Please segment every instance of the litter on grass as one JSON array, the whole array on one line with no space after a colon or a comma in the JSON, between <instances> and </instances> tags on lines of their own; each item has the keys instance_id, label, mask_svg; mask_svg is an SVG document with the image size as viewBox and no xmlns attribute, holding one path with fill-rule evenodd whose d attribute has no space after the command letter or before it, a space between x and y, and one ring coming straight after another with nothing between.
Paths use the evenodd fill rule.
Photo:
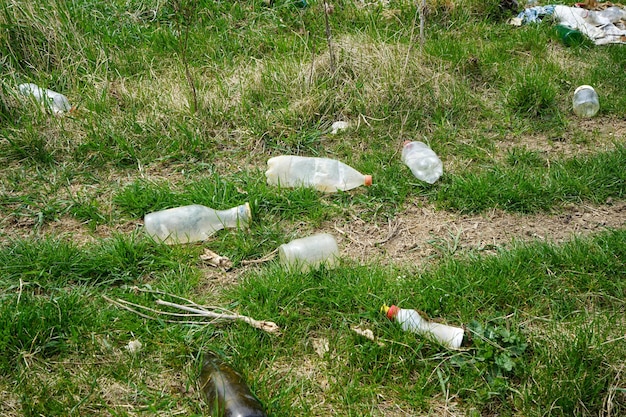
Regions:
<instances>
[{"instance_id":1,"label":"litter on grass","mask_svg":"<svg viewBox=\"0 0 626 417\"><path fill-rule=\"evenodd\" d=\"M137 353L142 347L142 343L138 340L131 340L125 347L126 350L132 354Z\"/></svg>"},{"instance_id":2,"label":"litter on grass","mask_svg":"<svg viewBox=\"0 0 626 417\"><path fill-rule=\"evenodd\" d=\"M416 309L406 309L400 308L394 305L390 306L384 305L380 310L391 320L393 320L400 324L403 330L412 332L435 341L451 349L458 349L463 345L467 344L466 330L460 327L451 326L429 320L424 313L420 314Z\"/></svg>"},{"instance_id":3,"label":"litter on grass","mask_svg":"<svg viewBox=\"0 0 626 417\"><path fill-rule=\"evenodd\" d=\"M559 25L579 31L596 45L602 45L614 43L626 44L626 8L608 3L598 3L595 8L573 7L561 5L554 5L536 6L527 8L508 22L513 25L518 26L525 24L541 22L546 17L550 17Z\"/></svg>"},{"instance_id":4,"label":"litter on grass","mask_svg":"<svg viewBox=\"0 0 626 417\"><path fill-rule=\"evenodd\" d=\"M331 134L335 135L341 131L345 130L349 128L349 123L344 121L337 121L332 124L331 129Z\"/></svg>"},{"instance_id":5,"label":"litter on grass","mask_svg":"<svg viewBox=\"0 0 626 417\"><path fill-rule=\"evenodd\" d=\"M216 417L265 417L266 415L262 404L252 392L241 374L233 369L232 367L213 352L207 352L204 357L203 364L199 380L201 389L205 396L208 403L210 415Z\"/></svg>"},{"instance_id":6,"label":"litter on grass","mask_svg":"<svg viewBox=\"0 0 626 417\"><path fill-rule=\"evenodd\" d=\"M18 89L22 95L33 97L38 102L42 104L46 109L51 111L56 115L60 115L66 112L71 112L75 110L70 104L68 99L64 95L51 90L42 88L32 83L19 84Z\"/></svg>"}]
</instances>

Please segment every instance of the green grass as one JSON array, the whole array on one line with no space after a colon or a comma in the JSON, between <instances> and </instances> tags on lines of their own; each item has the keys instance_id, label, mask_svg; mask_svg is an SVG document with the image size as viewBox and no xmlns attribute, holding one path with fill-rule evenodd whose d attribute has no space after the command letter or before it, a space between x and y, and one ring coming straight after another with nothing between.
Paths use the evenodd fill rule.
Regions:
<instances>
[{"instance_id":1,"label":"green grass","mask_svg":"<svg viewBox=\"0 0 626 417\"><path fill-rule=\"evenodd\" d=\"M626 105L626 51L622 45L564 47L550 22L513 28L495 1L429 2L424 45L420 44L414 1L392 1L387 5L339 0L329 16L334 62L330 60L322 1L311 0L305 9L288 0L264 1L43 1L6 0L0 8L0 272L0 415L207 415L197 384L202 351L213 348L239 370L272 416L454 415L551 416L615 416L626 413L624 321L626 282L626 234L622 226L561 242L512 240L492 254L458 246L459 235L427 241L437 253L427 264L361 262L346 255L337 269L290 275L275 259L250 266L293 238L344 223L379 225L402 219L409 208L428 207L445 216L479 215L499 210L521 216L552 216L566 205L600 206L624 202L624 109ZM254 216L248 229L221 230L204 243L168 247L148 239L141 222L148 212L194 203L224 210L249 201ZM375 178L373 186L327 195L308 188L280 189L265 183L266 160L281 153L336 158ZM155 290L278 323L282 336L268 335L243 323L187 325L143 317L109 302L119 299L155 309ZM380 306L391 303L419 310L454 325L466 325L473 336L471 348L452 352L401 329L381 315ZM444 176L432 186L416 180L399 159L404 140L426 141L444 161ZM59 118L17 93L16 85L29 81L65 94L78 111ZM581 84L592 84L600 95L601 109L595 119L579 120L571 112L571 94ZM208 248L232 260L234 269L226 273L204 266L199 256ZM351 121L350 129L332 136L329 126L336 120ZM372 330L381 345L350 330L357 325ZM125 347L134 339L144 346L134 354Z\"/></svg>"}]
</instances>

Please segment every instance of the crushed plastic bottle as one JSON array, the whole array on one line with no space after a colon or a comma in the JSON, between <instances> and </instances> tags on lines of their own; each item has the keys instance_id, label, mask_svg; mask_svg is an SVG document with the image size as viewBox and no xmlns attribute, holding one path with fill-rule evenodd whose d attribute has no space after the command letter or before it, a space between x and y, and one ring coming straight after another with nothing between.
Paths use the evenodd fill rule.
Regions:
<instances>
[{"instance_id":1,"label":"crushed plastic bottle","mask_svg":"<svg viewBox=\"0 0 626 417\"><path fill-rule=\"evenodd\" d=\"M457 349L464 345L466 341L464 329L430 321L420 315L419 312L413 309L402 309L394 305L390 306L384 305L381 309L389 319L400 323L403 330L408 331L428 337L451 349Z\"/></svg>"},{"instance_id":2,"label":"crushed plastic bottle","mask_svg":"<svg viewBox=\"0 0 626 417\"><path fill-rule=\"evenodd\" d=\"M209 412L212 417L266 417L266 414L261 403L254 395L246 383L243 377L213 352L209 352L204 355L203 364L199 380L201 388L205 396L209 406Z\"/></svg>"},{"instance_id":3,"label":"crushed plastic bottle","mask_svg":"<svg viewBox=\"0 0 626 417\"><path fill-rule=\"evenodd\" d=\"M592 86L586 85L582 85L575 90L572 102L574 113L578 116L587 118L595 116L599 110L599 100L598 95Z\"/></svg>"},{"instance_id":4,"label":"crushed plastic bottle","mask_svg":"<svg viewBox=\"0 0 626 417\"><path fill-rule=\"evenodd\" d=\"M401 159L411 170L415 177L430 184L432 184L440 178L443 173L443 165L440 159L430 147L422 142L418 141L406 141L403 147Z\"/></svg>"},{"instance_id":5,"label":"crushed plastic bottle","mask_svg":"<svg viewBox=\"0 0 626 417\"><path fill-rule=\"evenodd\" d=\"M284 187L296 187L300 186L311 187L323 192L335 192L339 190L346 191L364 185L369 187L372 183L372 175L364 175L353 168L339 161L327 158L294 156L290 154L271 158L267 161L268 169L265 174L269 185L278 185Z\"/></svg>"},{"instance_id":6,"label":"crushed plastic bottle","mask_svg":"<svg viewBox=\"0 0 626 417\"><path fill-rule=\"evenodd\" d=\"M582 16L585 22L595 26L603 26L618 22L623 19L626 19L626 10L616 6L612 6L602 10L586 10L586 14Z\"/></svg>"},{"instance_id":7,"label":"crushed plastic bottle","mask_svg":"<svg viewBox=\"0 0 626 417\"><path fill-rule=\"evenodd\" d=\"M327 268L331 268L335 267L339 259L339 249L336 240L331 234L325 233L321 233L293 240L286 244L280 245L278 249L279 257L282 265L289 271L295 271L306 272L311 269L315 269L324 264Z\"/></svg>"},{"instance_id":8,"label":"crushed plastic bottle","mask_svg":"<svg viewBox=\"0 0 626 417\"><path fill-rule=\"evenodd\" d=\"M70 104L68 99L63 95L54 91L42 88L32 83L25 83L18 86L20 93L26 96L33 96L37 101L42 103L56 115L75 110Z\"/></svg>"},{"instance_id":9,"label":"crushed plastic bottle","mask_svg":"<svg viewBox=\"0 0 626 417\"><path fill-rule=\"evenodd\" d=\"M596 13L600 14L607 21L611 23L617 23L621 20L626 20L626 8L622 8L617 6L612 6Z\"/></svg>"},{"instance_id":10,"label":"crushed plastic bottle","mask_svg":"<svg viewBox=\"0 0 626 417\"><path fill-rule=\"evenodd\" d=\"M247 226L251 217L249 202L226 210L217 210L197 204L173 208L147 214L144 219L144 225L148 235L167 244L186 243L205 240L219 230L226 228L232 228L240 226Z\"/></svg>"}]
</instances>

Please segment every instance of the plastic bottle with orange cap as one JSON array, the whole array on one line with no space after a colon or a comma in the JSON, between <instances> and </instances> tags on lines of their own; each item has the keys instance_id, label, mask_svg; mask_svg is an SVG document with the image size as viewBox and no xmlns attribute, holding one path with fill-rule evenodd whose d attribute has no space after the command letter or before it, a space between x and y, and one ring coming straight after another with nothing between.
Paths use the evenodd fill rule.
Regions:
<instances>
[{"instance_id":1,"label":"plastic bottle with orange cap","mask_svg":"<svg viewBox=\"0 0 626 417\"><path fill-rule=\"evenodd\" d=\"M296 156L292 155L282 155L268 159L267 164L268 168L265 174L268 184L289 188L302 186L311 187L323 192L347 191L363 185L369 187L372 183L372 175L365 175L342 162L329 158Z\"/></svg>"},{"instance_id":2,"label":"plastic bottle with orange cap","mask_svg":"<svg viewBox=\"0 0 626 417\"><path fill-rule=\"evenodd\" d=\"M395 305L389 306L383 305L381 312L385 313L388 318L399 323L403 330L412 332L430 338L451 349L457 349L467 344L469 339L466 333L465 329L431 321L421 315L417 310L411 309L402 309Z\"/></svg>"},{"instance_id":3,"label":"plastic bottle with orange cap","mask_svg":"<svg viewBox=\"0 0 626 417\"><path fill-rule=\"evenodd\" d=\"M20 93L26 96L32 96L37 101L42 103L56 115L59 115L65 112L72 112L76 109L71 106L66 96L64 95L48 89L42 88L32 83L25 83L18 86Z\"/></svg>"}]
</instances>

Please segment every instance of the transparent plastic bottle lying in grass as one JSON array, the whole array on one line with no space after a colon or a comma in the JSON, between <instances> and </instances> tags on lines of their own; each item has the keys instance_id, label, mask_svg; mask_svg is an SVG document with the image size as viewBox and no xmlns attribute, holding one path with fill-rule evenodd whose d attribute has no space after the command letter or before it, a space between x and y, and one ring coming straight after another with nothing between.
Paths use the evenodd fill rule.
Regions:
<instances>
[{"instance_id":1,"label":"transparent plastic bottle lying in grass","mask_svg":"<svg viewBox=\"0 0 626 417\"><path fill-rule=\"evenodd\" d=\"M214 352L208 352L205 355L200 376L200 384L202 392L205 394L209 407L209 412L212 417L266 417L266 414L261 403L252 393L241 375L220 358Z\"/></svg>"},{"instance_id":2,"label":"transparent plastic bottle lying in grass","mask_svg":"<svg viewBox=\"0 0 626 417\"><path fill-rule=\"evenodd\" d=\"M301 186L312 187L323 192L335 192L339 190L346 191L364 185L369 187L372 183L372 175L364 175L353 168L339 161L327 158L294 156L290 154L271 158L267 161L268 169L265 174L269 185L277 185L288 188Z\"/></svg>"},{"instance_id":3,"label":"transparent plastic bottle lying in grass","mask_svg":"<svg viewBox=\"0 0 626 417\"><path fill-rule=\"evenodd\" d=\"M588 118L596 115L600 107L598 95L592 86L587 85L582 85L575 90L572 102L574 113L578 116Z\"/></svg>"},{"instance_id":4,"label":"transparent plastic bottle lying in grass","mask_svg":"<svg viewBox=\"0 0 626 417\"><path fill-rule=\"evenodd\" d=\"M401 159L408 166L415 177L430 184L432 184L440 178L443 173L443 165L440 159L430 147L422 142L418 141L406 141L403 147Z\"/></svg>"},{"instance_id":5,"label":"transparent plastic bottle lying in grass","mask_svg":"<svg viewBox=\"0 0 626 417\"><path fill-rule=\"evenodd\" d=\"M393 305L389 307L385 305L381 309L389 319L400 323L403 330L413 332L432 339L451 349L458 349L465 343L465 330L459 327L455 327L430 321L426 318L421 316L418 311L411 309L403 309Z\"/></svg>"},{"instance_id":6,"label":"transparent plastic bottle lying in grass","mask_svg":"<svg viewBox=\"0 0 626 417\"><path fill-rule=\"evenodd\" d=\"M304 272L320 267L322 264L329 268L335 267L339 259L339 249L336 240L331 234L325 233L321 233L293 240L286 244L280 245L278 249L280 262L287 270Z\"/></svg>"},{"instance_id":7,"label":"transparent plastic bottle lying in grass","mask_svg":"<svg viewBox=\"0 0 626 417\"><path fill-rule=\"evenodd\" d=\"M40 87L35 84L28 83L18 85L18 88L21 94L34 97L37 101L41 103L56 114L61 114L65 112L69 112L74 110L65 96L59 93L46 89Z\"/></svg>"},{"instance_id":8,"label":"transparent plastic bottle lying in grass","mask_svg":"<svg viewBox=\"0 0 626 417\"><path fill-rule=\"evenodd\" d=\"M144 219L144 225L148 235L167 244L186 243L205 240L219 230L226 228L231 228L248 225L251 217L250 203L246 203L226 210L217 210L197 204L168 209L147 214Z\"/></svg>"}]
</instances>

